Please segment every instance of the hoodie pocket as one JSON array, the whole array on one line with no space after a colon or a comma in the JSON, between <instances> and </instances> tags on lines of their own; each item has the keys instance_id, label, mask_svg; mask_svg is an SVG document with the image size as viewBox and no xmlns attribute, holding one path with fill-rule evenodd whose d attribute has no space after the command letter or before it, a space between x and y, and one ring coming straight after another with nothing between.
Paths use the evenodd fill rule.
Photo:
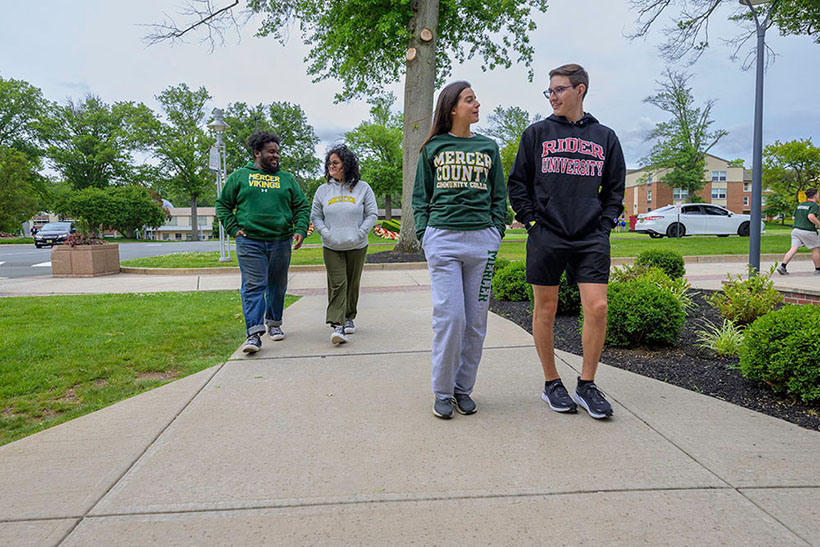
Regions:
<instances>
[{"instance_id":1,"label":"hoodie pocket","mask_svg":"<svg viewBox=\"0 0 820 547\"><path fill-rule=\"evenodd\" d=\"M596 198L578 198L558 199L554 197L549 202L546 209L547 217L556 228L563 232L564 236L572 238L583 236L597 229L599 225L602 210L600 201Z\"/></svg>"},{"instance_id":2,"label":"hoodie pocket","mask_svg":"<svg viewBox=\"0 0 820 547\"><path fill-rule=\"evenodd\" d=\"M360 241L358 228L350 227L340 227L336 228L332 228L328 230L328 236L329 235L327 243L333 246L342 247L351 247Z\"/></svg>"}]
</instances>

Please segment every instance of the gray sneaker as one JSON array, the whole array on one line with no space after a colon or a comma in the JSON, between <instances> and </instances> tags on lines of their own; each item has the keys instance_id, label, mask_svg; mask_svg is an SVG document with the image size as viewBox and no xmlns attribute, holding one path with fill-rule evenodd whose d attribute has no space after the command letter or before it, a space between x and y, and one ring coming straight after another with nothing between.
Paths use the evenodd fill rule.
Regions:
<instances>
[{"instance_id":1,"label":"gray sneaker","mask_svg":"<svg viewBox=\"0 0 820 547\"><path fill-rule=\"evenodd\" d=\"M449 397L442 399L436 398L433 409L433 414L437 417L444 419L451 419L453 415L454 405L454 399Z\"/></svg>"},{"instance_id":2,"label":"gray sneaker","mask_svg":"<svg viewBox=\"0 0 820 547\"><path fill-rule=\"evenodd\" d=\"M777 273L779 273L781 275L789 275L784 264L781 263L776 269Z\"/></svg>"},{"instance_id":3,"label":"gray sneaker","mask_svg":"<svg viewBox=\"0 0 820 547\"><path fill-rule=\"evenodd\" d=\"M814 275L820 275L820 269L815 269L814 271Z\"/></svg>"},{"instance_id":4,"label":"gray sneaker","mask_svg":"<svg viewBox=\"0 0 820 547\"><path fill-rule=\"evenodd\" d=\"M457 412L463 415L470 415L476 413L477 409L476 403L472 400L470 396L466 394L455 394L455 408Z\"/></svg>"},{"instance_id":5,"label":"gray sneaker","mask_svg":"<svg viewBox=\"0 0 820 547\"><path fill-rule=\"evenodd\" d=\"M249 354L258 352L261 348L261 341L259 333L255 333L247 337L246 341L242 347L242 351Z\"/></svg>"},{"instance_id":6,"label":"gray sneaker","mask_svg":"<svg viewBox=\"0 0 820 547\"><path fill-rule=\"evenodd\" d=\"M270 326L268 332L270 339L274 341L280 341L284 339L285 335L283 331L280 326Z\"/></svg>"},{"instance_id":7,"label":"gray sneaker","mask_svg":"<svg viewBox=\"0 0 820 547\"><path fill-rule=\"evenodd\" d=\"M352 319L346 319L344 325L345 334L353 334L357 331L356 330L354 323Z\"/></svg>"},{"instance_id":8,"label":"gray sneaker","mask_svg":"<svg viewBox=\"0 0 820 547\"><path fill-rule=\"evenodd\" d=\"M346 335L344 326L339 324L334 326L333 334L332 332L331 337L331 343L335 345L346 343L348 340Z\"/></svg>"}]
</instances>

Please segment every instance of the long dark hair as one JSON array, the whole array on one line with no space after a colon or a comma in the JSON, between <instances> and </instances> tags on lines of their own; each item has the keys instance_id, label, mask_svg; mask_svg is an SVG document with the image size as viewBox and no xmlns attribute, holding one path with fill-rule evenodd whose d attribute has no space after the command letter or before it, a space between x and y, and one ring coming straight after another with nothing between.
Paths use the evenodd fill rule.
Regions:
<instances>
[{"instance_id":1,"label":"long dark hair","mask_svg":"<svg viewBox=\"0 0 820 547\"><path fill-rule=\"evenodd\" d=\"M331 155L337 155L342 163L345 179L344 181L339 181L349 185L351 190L360 179L360 171L357 157L353 151L352 151L343 144L332 147L326 154L324 170L325 179L329 182L332 178L329 173L329 165Z\"/></svg>"},{"instance_id":2,"label":"long dark hair","mask_svg":"<svg viewBox=\"0 0 820 547\"><path fill-rule=\"evenodd\" d=\"M420 148L422 149L434 136L448 133L452 128L452 111L458 103L461 92L465 89L473 87L469 82L461 80L450 83L440 91L434 113L433 121L430 132Z\"/></svg>"}]
</instances>

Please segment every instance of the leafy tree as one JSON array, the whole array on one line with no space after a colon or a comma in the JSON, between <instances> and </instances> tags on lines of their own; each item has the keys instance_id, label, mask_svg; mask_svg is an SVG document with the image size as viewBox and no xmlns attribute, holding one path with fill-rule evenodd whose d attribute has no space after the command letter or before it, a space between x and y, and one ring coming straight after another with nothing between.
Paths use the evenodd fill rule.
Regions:
<instances>
[{"instance_id":1,"label":"leafy tree","mask_svg":"<svg viewBox=\"0 0 820 547\"><path fill-rule=\"evenodd\" d=\"M412 213L411 198L420 146L430 127L434 88L450 74L453 59L460 63L477 55L484 59L484 67L491 70L498 66L509 68L513 62L531 65L534 49L529 40L529 33L535 30L530 10L546 11L548 0L510 0L491 2L476 2L472 0L404 0L397 2L382 0L338 0L331 2L315 2L304 0L246 0L250 12L265 15L257 34L263 36L272 35L281 42L286 41L293 23L298 21L303 41L311 48L305 60L308 72L318 81L334 77L343 83L343 88L337 96L338 100L379 94L385 85L399 80L405 75L403 144L402 225L397 250L404 252L419 250ZM232 11L239 1L218 10L211 0L205 0L189 11L197 20L187 28L179 28L172 21L157 26L148 41L177 40L200 26L206 27L212 43L222 40L222 31L237 22Z\"/></svg>"},{"instance_id":2,"label":"leafy tree","mask_svg":"<svg viewBox=\"0 0 820 547\"><path fill-rule=\"evenodd\" d=\"M127 184L134 169L133 152L147 148L147 135L140 129L154 117L146 105L129 102L119 102L109 106L100 97L89 95L77 103L70 99L63 105L54 108L51 117L46 123L49 157L55 169L77 189L93 187L102 188L114 184Z\"/></svg>"},{"instance_id":3,"label":"leafy tree","mask_svg":"<svg viewBox=\"0 0 820 547\"><path fill-rule=\"evenodd\" d=\"M25 153L28 157L38 157L42 155L43 126L43 120L48 117L52 105L43 98L41 90L22 80L6 79L0 78L0 147L15 149Z\"/></svg>"},{"instance_id":4,"label":"leafy tree","mask_svg":"<svg viewBox=\"0 0 820 547\"><path fill-rule=\"evenodd\" d=\"M665 11L672 12L672 24L661 31L667 38L659 48L664 59L675 62L687 56L691 62L695 62L710 45L708 28L710 20L722 11L718 9L725 5L733 8L728 19L742 22L744 28L739 35L728 41L735 46L735 57L749 39L756 34L748 6L738 4L737 0L630 0L630 4L638 11L637 27L631 38L646 36ZM804 35L813 38L816 43L820 43L820 4L815 0L779 0L775 3L757 7L756 11L761 17L771 8L771 24L777 27L782 35ZM744 68L749 66L754 57L751 53L746 58Z\"/></svg>"},{"instance_id":5,"label":"leafy tree","mask_svg":"<svg viewBox=\"0 0 820 547\"><path fill-rule=\"evenodd\" d=\"M783 143L779 141L765 147L763 153L763 166L762 177L764 187L772 189L775 193L791 199L791 210L786 214L791 214L797 202L798 193L810 187L816 187L820 178L820 148L814 146L810 139L799 139Z\"/></svg>"},{"instance_id":6,"label":"leafy tree","mask_svg":"<svg viewBox=\"0 0 820 547\"><path fill-rule=\"evenodd\" d=\"M280 162L283 169L292 173L303 187L309 178L315 176L321 165L321 161L316 155L315 148L319 141L314 129L308 122L305 114L300 105L284 102L275 102L268 105L261 104L250 108L246 103L238 102L227 105L224 118L230 127L225 134L226 151L228 171L238 168L254 158L247 146L248 137L256 130L271 130L281 137Z\"/></svg>"},{"instance_id":7,"label":"leafy tree","mask_svg":"<svg viewBox=\"0 0 820 547\"><path fill-rule=\"evenodd\" d=\"M730 160L728 163L728 167L739 167L744 168L745 166L745 162L742 158L738 158L736 159Z\"/></svg>"},{"instance_id":8,"label":"leafy tree","mask_svg":"<svg viewBox=\"0 0 820 547\"><path fill-rule=\"evenodd\" d=\"M213 139L209 138L204 129L207 119L204 107L211 97L204 86L195 91L190 89L184 82L176 86L169 87L156 96L164 115L164 120L151 122L155 129L155 144L153 150L155 156L159 161L159 168L170 189L184 196L191 202L192 237L195 242L199 240L199 229L197 220L197 205L204 196L214 196L216 191L214 176L207 168L209 146L213 143Z\"/></svg>"},{"instance_id":9,"label":"leafy tree","mask_svg":"<svg viewBox=\"0 0 820 547\"><path fill-rule=\"evenodd\" d=\"M502 162L505 174L509 172L514 161L522 134L528 126L542 119L542 115L536 114L532 117L527 111L515 106L505 108L498 105L488 118L489 126L483 131L489 136L494 138L499 144Z\"/></svg>"},{"instance_id":10,"label":"leafy tree","mask_svg":"<svg viewBox=\"0 0 820 547\"><path fill-rule=\"evenodd\" d=\"M764 203L763 212L769 217L775 218L780 217L782 225L785 223L785 218L791 216L795 210L796 200L794 196L775 191L763 195Z\"/></svg>"},{"instance_id":11,"label":"leafy tree","mask_svg":"<svg viewBox=\"0 0 820 547\"><path fill-rule=\"evenodd\" d=\"M58 204L56 209L59 214L79 220L78 228L82 232L87 231L82 227L87 227L88 235L115 226L117 213L115 200L108 188L89 187L84 189L71 192Z\"/></svg>"},{"instance_id":12,"label":"leafy tree","mask_svg":"<svg viewBox=\"0 0 820 547\"><path fill-rule=\"evenodd\" d=\"M649 134L648 140L654 140L655 144L647 157L641 159L642 163L654 170L668 170L662 180L668 187L688 189L689 201L698 201L697 191L702 190L704 183L705 154L728 132L722 129L710 130L712 123L711 110L716 101L710 100L702 107L695 106L691 89L687 84L691 76L668 69L666 73L666 80L657 82L659 86L657 94L645 98L644 102L651 104L672 115L672 119L658 124Z\"/></svg>"},{"instance_id":13,"label":"leafy tree","mask_svg":"<svg viewBox=\"0 0 820 547\"><path fill-rule=\"evenodd\" d=\"M165 223L165 215L161 206L155 201L146 189L138 186L126 186L107 189L113 200L114 217L111 226L126 237L134 239L136 231L141 229L145 226L152 228L157 228Z\"/></svg>"},{"instance_id":14,"label":"leafy tree","mask_svg":"<svg viewBox=\"0 0 820 547\"><path fill-rule=\"evenodd\" d=\"M362 122L355 128L345 134L345 140L350 147L359 157L362 179L369 183L377 196L384 198L386 220L392 220L392 196L402 194L402 137L403 115L390 111L396 99L392 93L371 99L370 120Z\"/></svg>"},{"instance_id":15,"label":"leafy tree","mask_svg":"<svg viewBox=\"0 0 820 547\"><path fill-rule=\"evenodd\" d=\"M39 161L20 150L8 147L0 146L0 196L0 231L14 233L18 233L21 229L21 225L41 210L46 198L45 179L38 174Z\"/></svg>"}]
</instances>

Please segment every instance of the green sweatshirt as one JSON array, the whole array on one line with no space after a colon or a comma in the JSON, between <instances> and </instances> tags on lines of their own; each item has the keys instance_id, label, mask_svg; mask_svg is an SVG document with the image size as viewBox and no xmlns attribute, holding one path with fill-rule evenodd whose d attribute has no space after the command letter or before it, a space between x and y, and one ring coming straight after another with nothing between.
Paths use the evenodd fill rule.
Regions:
<instances>
[{"instance_id":1,"label":"green sweatshirt","mask_svg":"<svg viewBox=\"0 0 820 547\"><path fill-rule=\"evenodd\" d=\"M419 158L412 200L417 238L421 240L427 226L446 229L471 231L495 226L503 238L507 208L506 186L498 147L493 140L477 134L469 138L462 138L447 134L434 136L424 147Z\"/></svg>"},{"instance_id":2,"label":"green sweatshirt","mask_svg":"<svg viewBox=\"0 0 820 547\"><path fill-rule=\"evenodd\" d=\"M265 241L280 241L290 239L296 231L306 237L310 214L310 206L293 175L280 169L274 173L260 169L251 161L246 166L235 171L229 176L216 203L217 216L229 235L235 237L236 232L241 229L249 238Z\"/></svg>"},{"instance_id":3,"label":"green sweatshirt","mask_svg":"<svg viewBox=\"0 0 820 547\"><path fill-rule=\"evenodd\" d=\"M817 217L820 213L820 206L815 202L806 200L808 201L801 202L796 208L794 214L794 220L793 227L799 229L809 231L817 231L817 227L808 218L808 214L813 214Z\"/></svg>"}]
</instances>

